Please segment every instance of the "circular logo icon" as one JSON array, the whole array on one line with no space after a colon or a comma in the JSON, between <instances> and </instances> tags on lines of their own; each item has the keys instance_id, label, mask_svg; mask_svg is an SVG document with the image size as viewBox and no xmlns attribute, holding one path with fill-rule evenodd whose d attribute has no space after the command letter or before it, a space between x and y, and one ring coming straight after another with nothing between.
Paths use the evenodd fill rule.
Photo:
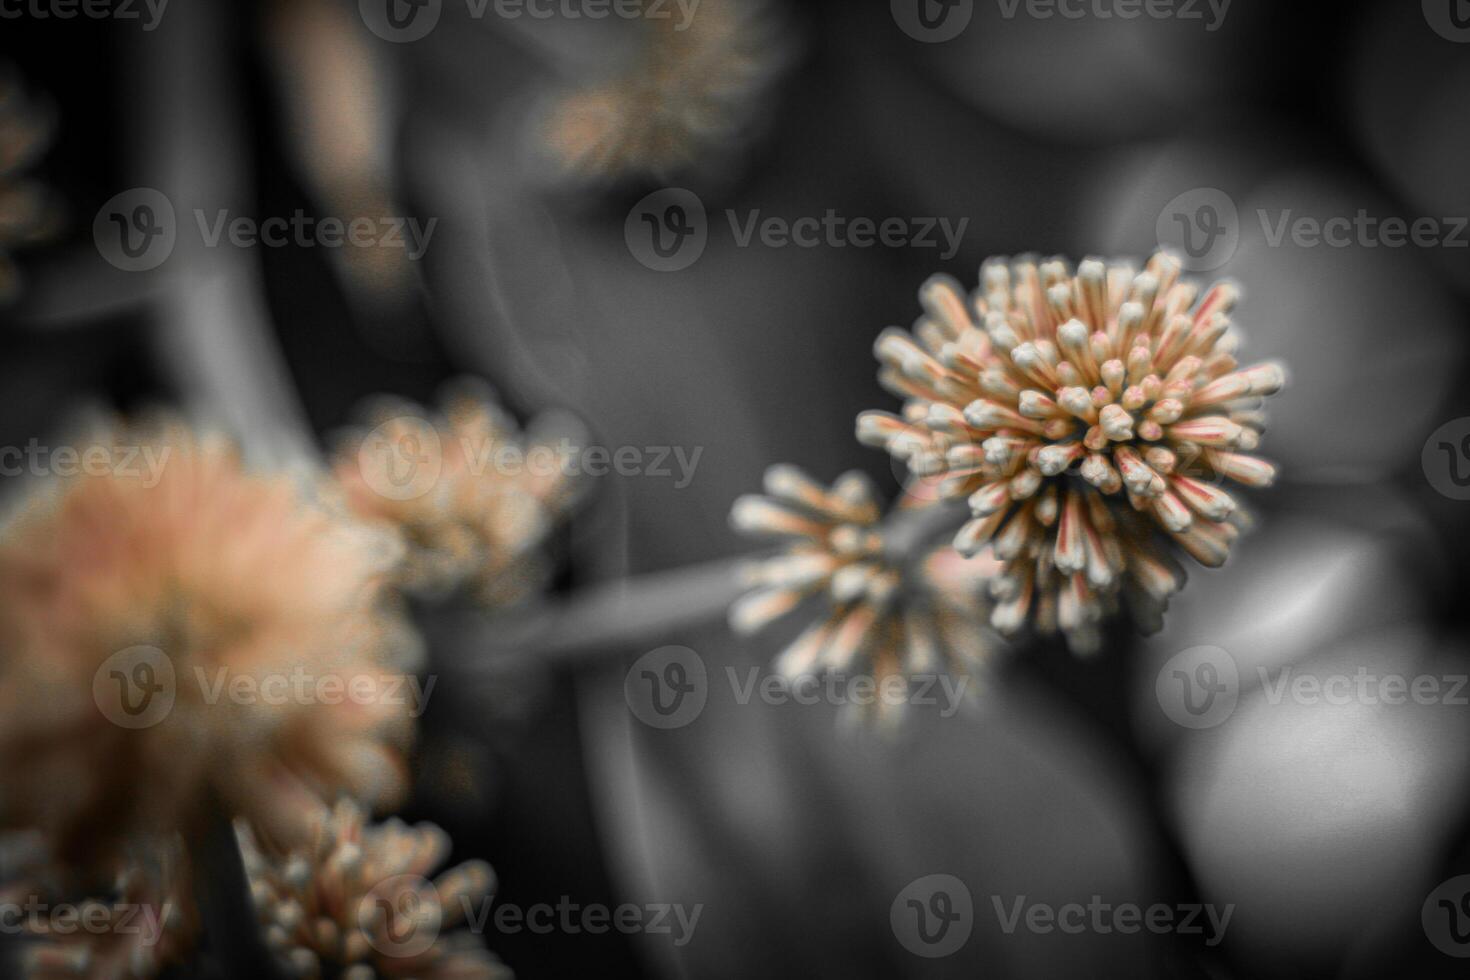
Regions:
<instances>
[{"instance_id":1,"label":"circular logo icon","mask_svg":"<svg viewBox=\"0 0 1470 980\"><path fill-rule=\"evenodd\" d=\"M424 877L413 874L404 874L388 878L379 883L359 901L357 922L373 948L384 956L399 958L409 958L421 955L430 949L436 941L443 923L442 909L436 887Z\"/></svg>"},{"instance_id":2,"label":"circular logo icon","mask_svg":"<svg viewBox=\"0 0 1470 980\"><path fill-rule=\"evenodd\" d=\"M651 727L663 729L681 728L694 721L701 713L707 701L708 691L707 671L702 659L694 650L681 646L665 646L646 653L636 660L625 676L624 690L625 700L635 716Z\"/></svg>"},{"instance_id":3,"label":"circular logo icon","mask_svg":"<svg viewBox=\"0 0 1470 980\"><path fill-rule=\"evenodd\" d=\"M1470 958L1470 875L1458 875L1440 884L1426 899L1421 910L1421 923L1428 940L1444 954L1458 958Z\"/></svg>"},{"instance_id":4,"label":"circular logo icon","mask_svg":"<svg viewBox=\"0 0 1470 980\"><path fill-rule=\"evenodd\" d=\"M1447 422L1436 429L1426 441L1421 452L1421 466L1430 485L1442 495L1455 500L1470 500L1470 417L1462 417Z\"/></svg>"},{"instance_id":5,"label":"circular logo icon","mask_svg":"<svg viewBox=\"0 0 1470 980\"><path fill-rule=\"evenodd\" d=\"M1226 721L1235 709L1239 695L1239 672L1233 657L1224 649L1212 646L1197 646L1182 651L1169 659L1160 670L1156 679L1156 695L1161 708L1172 721L1183 727L1194 729L1212 728Z\"/></svg>"},{"instance_id":6,"label":"circular logo icon","mask_svg":"<svg viewBox=\"0 0 1470 980\"><path fill-rule=\"evenodd\" d=\"M938 43L951 40L963 32L969 24L973 14L973 0L891 0L890 6L893 18L898 27L915 40L927 43Z\"/></svg>"},{"instance_id":7,"label":"circular logo icon","mask_svg":"<svg viewBox=\"0 0 1470 980\"><path fill-rule=\"evenodd\" d=\"M910 953L927 958L938 958L951 955L965 945L972 931L974 918L972 897L966 885L957 877L946 874L933 874L915 880L898 893L890 908L890 923L896 938Z\"/></svg>"},{"instance_id":8,"label":"circular logo icon","mask_svg":"<svg viewBox=\"0 0 1470 980\"><path fill-rule=\"evenodd\" d=\"M175 671L171 659L160 649L154 646L140 645L120 650L107 658L94 674L92 688L94 700L102 714L113 723L126 729L144 729L158 724L169 714L174 704L176 693Z\"/></svg>"},{"instance_id":9,"label":"circular logo icon","mask_svg":"<svg viewBox=\"0 0 1470 980\"><path fill-rule=\"evenodd\" d=\"M168 198L155 188L139 187L122 192L109 199L97 213L93 225L94 243L100 255L113 266L127 272L143 272L155 269L168 259L176 245L177 229L174 209Z\"/></svg>"},{"instance_id":10,"label":"circular logo icon","mask_svg":"<svg viewBox=\"0 0 1470 980\"><path fill-rule=\"evenodd\" d=\"M1240 225L1236 205L1230 196L1218 188L1195 188L1176 196L1163 208L1156 222L1156 233L1158 245L1179 255L1185 269L1196 272L1212 271L1224 265L1234 254L1239 243Z\"/></svg>"},{"instance_id":11,"label":"circular logo icon","mask_svg":"<svg viewBox=\"0 0 1470 980\"><path fill-rule=\"evenodd\" d=\"M395 417L380 424L365 436L358 450L359 468L365 483L375 492L387 499L401 501L415 499L433 490L441 474L443 463L442 445L439 434L430 422L417 416L405 415Z\"/></svg>"},{"instance_id":12,"label":"circular logo icon","mask_svg":"<svg viewBox=\"0 0 1470 980\"><path fill-rule=\"evenodd\" d=\"M1470 3L1465 0L1422 0L1422 7L1426 20L1432 29L1443 38L1458 43L1470 43Z\"/></svg>"},{"instance_id":13,"label":"circular logo icon","mask_svg":"<svg viewBox=\"0 0 1470 980\"><path fill-rule=\"evenodd\" d=\"M442 0L359 0L358 6L361 18L370 31L381 39L395 43L407 43L422 39L435 28L442 12Z\"/></svg>"},{"instance_id":14,"label":"circular logo icon","mask_svg":"<svg viewBox=\"0 0 1470 980\"><path fill-rule=\"evenodd\" d=\"M625 221L625 241L629 251L638 262L653 271L672 272L687 268L700 258L708 242L708 224L706 212L701 200L694 192L681 188L666 188L644 196L630 211Z\"/></svg>"}]
</instances>

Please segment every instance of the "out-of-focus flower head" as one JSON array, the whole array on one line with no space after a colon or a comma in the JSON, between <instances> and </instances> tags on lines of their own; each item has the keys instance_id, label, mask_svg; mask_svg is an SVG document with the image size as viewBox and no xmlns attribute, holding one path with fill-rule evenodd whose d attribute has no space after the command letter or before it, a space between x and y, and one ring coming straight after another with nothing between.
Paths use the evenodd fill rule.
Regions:
<instances>
[{"instance_id":1,"label":"out-of-focus flower head","mask_svg":"<svg viewBox=\"0 0 1470 980\"><path fill-rule=\"evenodd\" d=\"M18 924L22 942L19 960L25 980L128 980L158 976L167 966L183 962L194 950L200 929L190 886L189 867L182 838L174 833L131 848L107 887L83 892L87 897L75 902L76 885L59 883L56 869L42 866L37 873L6 885L0 893L9 907L21 910Z\"/></svg>"},{"instance_id":2,"label":"out-of-focus flower head","mask_svg":"<svg viewBox=\"0 0 1470 980\"><path fill-rule=\"evenodd\" d=\"M563 417L540 420L525 434L483 387L465 384L445 399L443 413L436 415L408 402L381 403L368 415L375 428L365 435L355 433L343 443L333 469L351 510L360 517L396 528L409 546L398 580L405 589L421 593L439 593L465 588L483 605L498 607L520 601L542 587L552 568L545 549L548 536L575 503L583 487L571 456L581 443L581 429Z\"/></svg>"},{"instance_id":3,"label":"out-of-focus flower head","mask_svg":"<svg viewBox=\"0 0 1470 980\"><path fill-rule=\"evenodd\" d=\"M469 931L456 930L471 902L488 903L495 884L493 871L482 861L467 862L439 875L432 882L427 878L450 852L449 838L439 827L427 823L410 827L396 818L370 827L361 808L345 800L320 825L310 845L277 854L260 844L244 821L236 826L254 903L266 942L287 975L299 977L338 976L348 980L413 977L417 980L508 980L510 973Z\"/></svg>"},{"instance_id":4,"label":"out-of-focus flower head","mask_svg":"<svg viewBox=\"0 0 1470 980\"><path fill-rule=\"evenodd\" d=\"M1180 549L1207 566L1221 565L1238 533L1237 503L1220 485L1227 480L1262 488L1274 481L1275 467L1253 455L1264 425L1260 399L1281 389L1286 372L1275 362L1237 369L1238 336L1228 318L1239 291L1229 283L1215 284L1201 297L1173 257L1159 252L1142 270L1089 258L1074 271L1065 261L991 260L982 268L982 286L968 301L956 282L940 276L930 280L919 292L925 311L911 333L893 327L875 344L885 386L907 399L902 415L866 411L858 420L858 438L907 461L913 473L939 477L942 496L968 496L974 517L956 536L955 547L967 555L989 545L1004 563L992 623L1007 634L1031 619L1044 633L1060 628L1079 652L1096 647L1098 624L1124 594L1145 627L1157 628L1167 599L1183 585L1183 573L1170 554Z\"/></svg>"},{"instance_id":5,"label":"out-of-focus flower head","mask_svg":"<svg viewBox=\"0 0 1470 980\"><path fill-rule=\"evenodd\" d=\"M727 153L749 138L774 85L791 59L790 24L765 0L701 0L686 23L682 13L640 17L641 43L634 63L613 77L560 96L541 121L541 137L565 176L582 180L611 182L630 177L665 178L709 158Z\"/></svg>"},{"instance_id":6,"label":"out-of-focus flower head","mask_svg":"<svg viewBox=\"0 0 1470 980\"><path fill-rule=\"evenodd\" d=\"M313 814L343 792L386 804L401 792L408 719L393 661L410 646L411 636L378 599L399 550L395 539L308 499L296 483L249 474L225 439L196 436L181 424L168 422L124 428L77 444L78 473L51 479L31 495L0 533L0 824L41 829L60 863L82 867L105 861L140 833L173 830L192 833L211 799L287 840L305 831Z\"/></svg>"},{"instance_id":7,"label":"out-of-focus flower head","mask_svg":"<svg viewBox=\"0 0 1470 980\"><path fill-rule=\"evenodd\" d=\"M1000 641L984 627L989 611L988 580L1000 567L986 555L968 561L948 547L933 548L923 532L931 528L923 509L900 509L885 522L871 483L859 472L844 474L828 489L794 466L778 465L766 471L764 495L747 495L736 500L730 517L735 528L745 534L780 541L783 550L775 556L749 565L745 573L752 590L731 608L731 626L742 635L756 632L810 600L820 598L823 614L777 657L776 671L789 679L825 673L865 672L881 687L889 677L909 678L948 670L966 677L985 665ZM878 697L874 706L882 713L900 706Z\"/></svg>"},{"instance_id":8,"label":"out-of-focus flower head","mask_svg":"<svg viewBox=\"0 0 1470 980\"><path fill-rule=\"evenodd\" d=\"M58 219L57 209L44 186L25 176L50 146L55 130L54 115L27 94L17 75L5 65L0 64L0 303L12 298L19 287L16 271L9 254L18 249L42 241L54 232Z\"/></svg>"}]
</instances>

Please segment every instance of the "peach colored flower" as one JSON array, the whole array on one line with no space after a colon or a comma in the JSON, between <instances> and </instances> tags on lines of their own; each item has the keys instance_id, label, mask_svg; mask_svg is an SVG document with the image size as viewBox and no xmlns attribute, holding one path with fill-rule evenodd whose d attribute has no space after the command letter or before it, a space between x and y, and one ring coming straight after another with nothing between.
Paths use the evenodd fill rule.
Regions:
<instances>
[{"instance_id":1,"label":"peach colored flower","mask_svg":"<svg viewBox=\"0 0 1470 980\"><path fill-rule=\"evenodd\" d=\"M1089 258L1075 272L1063 261L987 261L979 290L968 300L954 281L936 276L920 290L925 312L911 333L891 327L876 343L884 384L907 399L902 415L868 411L858 418L858 438L905 460L916 474L940 477L944 496L968 496L974 519L959 532L954 545L968 555L989 544L1007 566L998 581L994 626L1012 633L1030 618L1046 632L1060 627L1079 650L1096 646L1098 624L1123 594L1153 623L1169 597L1184 581L1170 554L1178 550L1211 567L1223 563L1237 534L1238 506L1223 481L1261 488L1273 482L1275 468L1253 455L1264 425L1260 399L1281 389L1286 374L1278 363L1239 369L1234 353L1240 340L1228 317L1239 295L1235 285L1218 283L1201 297L1195 284L1180 280L1178 260L1160 252L1141 271Z\"/></svg>"},{"instance_id":2,"label":"peach colored flower","mask_svg":"<svg viewBox=\"0 0 1470 980\"><path fill-rule=\"evenodd\" d=\"M965 676L979 671L992 656L1000 641L983 626L990 610L986 587L1000 565L984 556L967 561L947 547L933 548L920 535L916 540L911 522L922 512L909 509L884 522L871 484L861 473L847 473L828 489L793 466L773 466L765 475L765 495L741 496L732 508L732 524L743 533L778 541L782 549L776 556L751 564L745 573L752 590L730 609L731 626L742 635L756 632L811 600L821 608L817 620L777 657L776 671L789 679L830 672L870 674L880 686L889 677L909 678L946 671ZM874 707L895 716L902 703L877 700Z\"/></svg>"},{"instance_id":3,"label":"peach colored flower","mask_svg":"<svg viewBox=\"0 0 1470 980\"><path fill-rule=\"evenodd\" d=\"M197 437L175 422L148 429L122 429L77 448L90 467L40 487L0 533L0 823L40 828L63 863L82 863L114 854L140 831L190 830L210 799L287 839L300 833L325 799L346 791L377 801L391 800L403 787L401 749L408 736L407 702L385 694L401 675L392 662L409 646L408 632L384 613L378 596L396 555L394 540L312 501L292 482L250 475L224 440Z\"/></svg>"},{"instance_id":4,"label":"peach colored flower","mask_svg":"<svg viewBox=\"0 0 1470 980\"><path fill-rule=\"evenodd\" d=\"M508 980L510 973L469 931L456 930L474 901L488 907L495 880L491 868L480 860L467 863L427 879L451 851L448 836L432 823L410 827L398 819L368 826L362 809L344 800L322 821L308 843L278 855L260 844L244 822L236 825L253 899L266 942L290 976L331 976L367 980L374 977L425 980Z\"/></svg>"}]
</instances>

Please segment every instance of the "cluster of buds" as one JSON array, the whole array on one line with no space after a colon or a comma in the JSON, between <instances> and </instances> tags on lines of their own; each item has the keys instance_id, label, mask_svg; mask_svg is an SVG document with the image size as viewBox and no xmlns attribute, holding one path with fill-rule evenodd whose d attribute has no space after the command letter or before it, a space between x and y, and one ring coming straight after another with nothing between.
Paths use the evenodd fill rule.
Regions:
<instances>
[{"instance_id":1,"label":"cluster of buds","mask_svg":"<svg viewBox=\"0 0 1470 980\"><path fill-rule=\"evenodd\" d=\"M583 487L569 458L582 432L569 419L539 420L526 434L485 390L464 384L445 400L443 413L436 416L409 402L381 403L368 413L373 429L346 439L333 467L348 509L360 518L394 529L408 546L397 576L398 586L418 594L441 594L463 590L484 607L503 607L524 599L542 587L552 568L545 551L548 537L576 502Z\"/></svg>"},{"instance_id":2,"label":"cluster of buds","mask_svg":"<svg viewBox=\"0 0 1470 980\"><path fill-rule=\"evenodd\" d=\"M983 266L981 288L968 298L954 281L936 276L919 293L925 311L912 333L893 327L875 344L885 386L906 399L901 415L869 411L858 417L858 438L906 461L913 475L934 482L943 498L967 497L974 517L955 536L955 548L969 556L989 547L1004 566L995 583L994 627L1011 634L1029 621L1045 632L1061 629L1080 652L1096 647L1099 624L1124 595L1148 626L1157 622L1168 599L1184 583L1176 549L1211 567L1223 564L1238 533L1239 510L1223 481L1264 488L1274 480L1274 466L1254 456L1264 424L1260 400L1278 391L1286 380L1282 366L1271 362L1240 370L1229 314L1239 295L1235 286L1221 282L1200 296L1173 257L1160 252L1142 270L1089 258L1074 271L1064 261L992 260Z\"/></svg>"},{"instance_id":3,"label":"cluster of buds","mask_svg":"<svg viewBox=\"0 0 1470 980\"><path fill-rule=\"evenodd\" d=\"M924 534L930 526L923 509L902 508L885 522L870 480L858 472L844 474L828 489L793 466L774 466L765 474L765 495L746 495L735 502L730 519L738 532L781 543L779 554L749 565L745 573L751 591L733 606L730 617L733 628L742 635L756 632L811 600L821 603L820 616L776 659L776 671L787 678L861 671L881 684L890 677L910 678L944 671L969 676L989 660L997 641L983 625L990 607L986 591L989 576L999 570L981 561L966 561L946 547L935 548ZM876 705L881 712L900 705L880 700Z\"/></svg>"},{"instance_id":4,"label":"cluster of buds","mask_svg":"<svg viewBox=\"0 0 1470 980\"><path fill-rule=\"evenodd\" d=\"M705 0L686 14L640 17L641 47L632 65L616 76L561 96L542 123L542 139L564 175L581 180L613 182L630 176L663 178L725 151L747 136L788 60L787 25L766 0Z\"/></svg>"},{"instance_id":5,"label":"cluster of buds","mask_svg":"<svg viewBox=\"0 0 1470 980\"><path fill-rule=\"evenodd\" d=\"M236 829L263 938L284 975L294 978L340 977L344 980L411 978L418 980L508 980L510 973L469 931L453 929L467 917L471 903L488 903L495 884L492 870L484 862L469 862L427 879L450 852L448 835L430 823L411 827L396 819L369 826L361 808L344 800L321 822L311 843L276 854L262 844L242 821Z\"/></svg>"}]
</instances>

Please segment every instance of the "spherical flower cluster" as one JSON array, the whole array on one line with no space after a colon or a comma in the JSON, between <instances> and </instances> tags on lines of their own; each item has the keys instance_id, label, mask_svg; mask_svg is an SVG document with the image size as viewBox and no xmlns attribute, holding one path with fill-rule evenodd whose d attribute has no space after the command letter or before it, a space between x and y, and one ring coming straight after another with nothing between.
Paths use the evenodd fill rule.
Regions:
<instances>
[{"instance_id":1,"label":"spherical flower cluster","mask_svg":"<svg viewBox=\"0 0 1470 980\"><path fill-rule=\"evenodd\" d=\"M1209 567L1223 563L1237 534L1237 504L1222 482L1262 488L1274 480L1274 466L1254 456L1264 423L1259 401L1284 385L1284 369L1271 362L1240 370L1235 355L1239 339L1228 318L1239 292L1228 282L1213 286L1200 297L1194 283L1181 280L1178 260L1160 252L1141 271L1089 258L1074 271L1063 261L987 261L979 290L968 299L951 279L933 278L920 291L925 312L911 333L893 327L875 344L885 385L907 400L901 415L869 411L858 418L858 439L906 460L913 473L936 480L944 497L967 496L974 518L959 531L954 546L967 555L989 546L1005 565L995 584L994 626L1009 634L1029 620L1046 632L1060 628L1079 650L1096 646L1098 625L1123 595L1150 626L1184 578L1171 556L1176 547Z\"/></svg>"},{"instance_id":2,"label":"spherical flower cluster","mask_svg":"<svg viewBox=\"0 0 1470 980\"><path fill-rule=\"evenodd\" d=\"M781 553L750 565L745 575L752 590L731 608L731 626L742 635L756 632L810 600L820 601L823 612L776 660L776 671L790 679L824 673L866 672L881 685L886 679L949 671L967 676L988 661L998 641L983 627L988 610L987 579L999 568L984 556L968 562L947 548L932 548L924 536L923 510L902 510L884 523L871 483L860 473L844 474L828 489L792 466L774 466L765 474L765 496L748 495L736 500L730 519L739 532L781 542ZM880 701L879 708L895 707Z\"/></svg>"},{"instance_id":3,"label":"spherical flower cluster","mask_svg":"<svg viewBox=\"0 0 1470 980\"><path fill-rule=\"evenodd\" d=\"M17 275L10 254L16 249L45 240L55 229L58 214L45 187L25 176L49 147L55 131L53 115L31 98L13 72L0 65L0 303L11 298L18 289Z\"/></svg>"},{"instance_id":4,"label":"spherical flower cluster","mask_svg":"<svg viewBox=\"0 0 1470 980\"><path fill-rule=\"evenodd\" d=\"M685 22L680 15L641 18L642 46L633 64L617 76L563 96L553 105L542 124L543 139L565 175L586 180L614 181L628 177L664 178L729 148L747 135L764 105L765 98L788 61L787 26L766 0L704 0Z\"/></svg>"},{"instance_id":5,"label":"spherical flower cluster","mask_svg":"<svg viewBox=\"0 0 1470 980\"><path fill-rule=\"evenodd\" d=\"M361 809L345 800L321 823L309 844L277 855L261 844L243 822L236 827L254 904L266 943L287 977L337 976L349 980L412 978L419 980L508 980L510 973L470 932L450 930L462 921L470 902L489 902L495 875L484 862L469 862L443 873L431 882L426 878L449 854L450 842L442 830L430 824L409 826L396 819L369 827Z\"/></svg>"},{"instance_id":6,"label":"spherical flower cluster","mask_svg":"<svg viewBox=\"0 0 1470 980\"><path fill-rule=\"evenodd\" d=\"M102 864L141 834L192 830L213 799L285 840L300 833L313 814L342 792L386 803L402 790L408 707L394 698L279 697L281 682L303 672L335 690L390 689L409 636L401 623L385 615L378 596L398 552L394 539L311 501L291 481L252 476L224 440L196 437L178 424L166 423L155 428L117 431L77 448L82 459L113 461L43 485L0 532L0 826L39 828L58 862L80 868Z\"/></svg>"},{"instance_id":7,"label":"spherical flower cluster","mask_svg":"<svg viewBox=\"0 0 1470 980\"><path fill-rule=\"evenodd\" d=\"M23 941L18 959L25 980L120 980L159 976L166 968L183 963L195 949L201 927L193 903L188 861L181 837L168 835L131 849L109 886L92 892L82 901L73 901L75 888L54 881L56 869L43 867L0 890L0 900L12 914L7 926L18 927Z\"/></svg>"},{"instance_id":8,"label":"spherical flower cluster","mask_svg":"<svg viewBox=\"0 0 1470 980\"><path fill-rule=\"evenodd\" d=\"M552 569L545 548L549 535L575 504L583 488L569 457L580 434L561 426L561 437L553 443L550 422L524 435L515 421L482 389L466 385L446 400L443 415L436 416L409 402L381 403L368 414L376 428L345 440L333 469L349 509L359 517L394 529L408 543L406 558L398 573L398 584L411 592L433 594L465 589L482 605L497 607L518 602L540 589Z\"/></svg>"}]
</instances>

